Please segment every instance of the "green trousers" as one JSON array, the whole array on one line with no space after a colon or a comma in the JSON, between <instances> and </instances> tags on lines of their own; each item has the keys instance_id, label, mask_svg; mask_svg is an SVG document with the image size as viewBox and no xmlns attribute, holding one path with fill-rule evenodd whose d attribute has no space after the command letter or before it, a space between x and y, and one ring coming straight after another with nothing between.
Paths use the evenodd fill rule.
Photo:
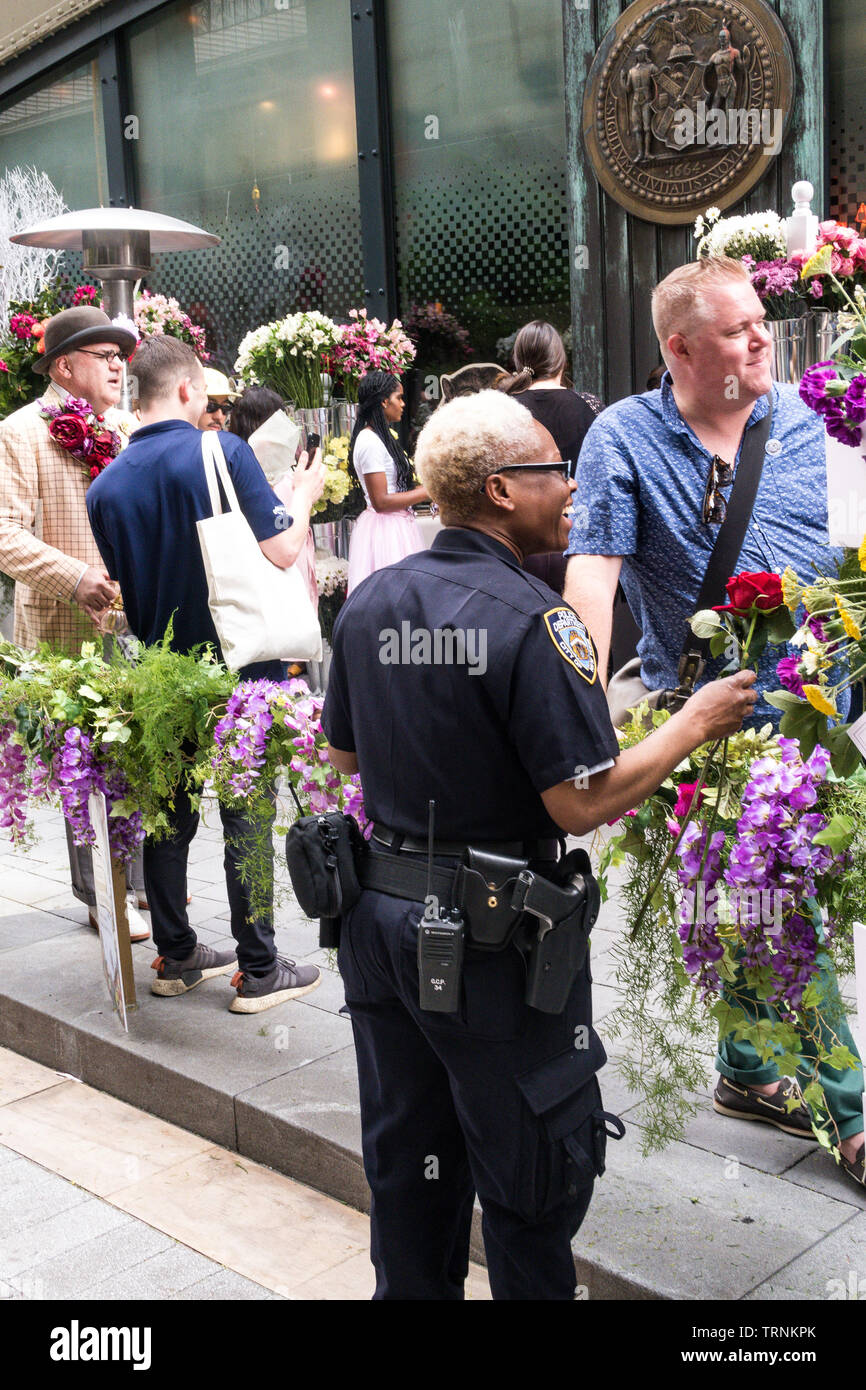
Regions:
<instances>
[{"instance_id":1,"label":"green trousers","mask_svg":"<svg viewBox=\"0 0 866 1390\"><path fill-rule=\"evenodd\" d=\"M817 1069L817 1076L824 1090L827 1106L838 1132L830 1138L842 1140L862 1132L864 1126L862 1099L864 1086L863 1067L838 1070L822 1062ZM715 1067L721 1075L742 1085L758 1085L770 1083L780 1078L775 1063L763 1063L752 1043L727 1035L720 1040ZM826 950L820 950L816 957L824 999L822 1010L828 1017L821 1027L821 1042L828 1051L835 1044L845 1045L856 1057L860 1055L847 1023L842 1006L834 967ZM775 1007L759 999L741 980L734 988L726 986L724 997L733 1006L739 1006L752 1023L762 1019L779 1020L779 1014ZM816 1052L812 1038L803 1034L801 1053L803 1063L796 1076L802 1087L814 1079L813 1065ZM824 938L819 910L810 903L819 939L823 943Z\"/></svg>"}]
</instances>

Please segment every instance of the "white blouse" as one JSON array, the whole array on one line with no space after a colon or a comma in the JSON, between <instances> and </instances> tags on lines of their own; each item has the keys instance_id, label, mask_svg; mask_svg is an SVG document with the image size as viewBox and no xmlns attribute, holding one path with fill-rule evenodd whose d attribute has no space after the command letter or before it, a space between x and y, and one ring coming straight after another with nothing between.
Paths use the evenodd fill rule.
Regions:
<instances>
[{"instance_id":1,"label":"white blouse","mask_svg":"<svg viewBox=\"0 0 866 1390\"><path fill-rule=\"evenodd\" d=\"M358 434L352 459L369 507L370 498L364 479L364 474L384 472L386 476L387 492L391 494L397 491L397 473L396 464L383 442L372 429L366 428Z\"/></svg>"}]
</instances>

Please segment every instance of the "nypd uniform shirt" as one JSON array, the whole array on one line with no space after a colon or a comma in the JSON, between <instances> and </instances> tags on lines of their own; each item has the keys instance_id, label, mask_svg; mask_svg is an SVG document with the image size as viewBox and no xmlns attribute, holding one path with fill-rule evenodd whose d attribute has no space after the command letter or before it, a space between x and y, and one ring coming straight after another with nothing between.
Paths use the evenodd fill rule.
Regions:
<instances>
[{"instance_id":1,"label":"nypd uniform shirt","mask_svg":"<svg viewBox=\"0 0 866 1390\"><path fill-rule=\"evenodd\" d=\"M541 793L571 778L581 787L589 776L612 766L619 752L588 631L575 612L541 581L526 573L508 547L482 532L449 526L438 534L430 550L414 554L367 577L347 600L335 625L332 663L322 723L331 745L357 754L367 815L406 835L423 836L427 831L429 799L436 800L435 832L438 839L501 840L549 837L560 833L541 801Z\"/></svg>"}]
</instances>

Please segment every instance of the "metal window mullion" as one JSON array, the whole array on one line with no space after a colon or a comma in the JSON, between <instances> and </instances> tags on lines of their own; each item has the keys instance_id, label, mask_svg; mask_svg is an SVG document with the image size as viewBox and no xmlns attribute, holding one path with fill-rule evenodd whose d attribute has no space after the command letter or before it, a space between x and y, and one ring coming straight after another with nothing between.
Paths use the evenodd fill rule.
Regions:
<instances>
[{"instance_id":1,"label":"metal window mullion","mask_svg":"<svg viewBox=\"0 0 866 1390\"><path fill-rule=\"evenodd\" d=\"M100 41L98 49L98 75L101 93L108 188L109 207L129 207L133 201L133 174L131 154L132 141L126 138L126 119L128 115L128 86L126 78L125 55L121 36L116 31Z\"/></svg>"},{"instance_id":2,"label":"metal window mullion","mask_svg":"<svg viewBox=\"0 0 866 1390\"><path fill-rule=\"evenodd\" d=\"M393 202L393 174L386 46L385 0L371 0L367 4L349 2L352 32L353 69L358 147L358 175L364 275L364 297L368 313L389 321L397 314L396 277L396 245Z\"/></svg>"}]
</instances>

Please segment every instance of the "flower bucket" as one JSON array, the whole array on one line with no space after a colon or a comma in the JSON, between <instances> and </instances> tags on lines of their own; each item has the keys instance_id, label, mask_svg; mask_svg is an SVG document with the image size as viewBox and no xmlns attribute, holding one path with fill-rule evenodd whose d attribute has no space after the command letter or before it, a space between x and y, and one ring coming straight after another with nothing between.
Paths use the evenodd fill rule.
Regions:
<instances>
[{"instance_id":1,"label":"flower bucket","mask_svg":"<svg viewBox=\"0 0 866 1390\"><path fill-rule=\"evenodd\" d=\"M319 434L322 444L327 439L342 432L340 410L334 405L318 407L293 408L288 412L290 416L302 430L301 441L302 448L306 448L306 441L309 434L313 432Z\"/></svg>"},{"instance_id":2,"label":"flower bucket","mask_svg":"<svg viewBox=\"0 0 866 1390\"><path fill-rule=\"evenodd\" d=\"M807 356L806 367L829 360L831 347L839 334L838 315L828 310L815 309L807 314Z\"/></svg>"},{"instance_id":3,"label":"flower bucket","mask_svg":"<svg viewBox=\"0 0 866 1390\"><path fill-rule=\"evenodd\" d=\"M798 384L807 364L807 318L804 314L801 318L791 319L771 320L766 324L771 334L771 370L773 379L781 383Z\"/></svg>"},{"instance_id":4,"label":"flower bucket","mask_svg":"<svg viewBox=\"0 0 866 1390\"><path fill-rule=\"evenodd\" d=\"M825 434L826 456L829 540L831 545L842 545L858 548L866 534L866 426L861 431L860 447L853 447Z\"/></svg>"}]
</instances>

